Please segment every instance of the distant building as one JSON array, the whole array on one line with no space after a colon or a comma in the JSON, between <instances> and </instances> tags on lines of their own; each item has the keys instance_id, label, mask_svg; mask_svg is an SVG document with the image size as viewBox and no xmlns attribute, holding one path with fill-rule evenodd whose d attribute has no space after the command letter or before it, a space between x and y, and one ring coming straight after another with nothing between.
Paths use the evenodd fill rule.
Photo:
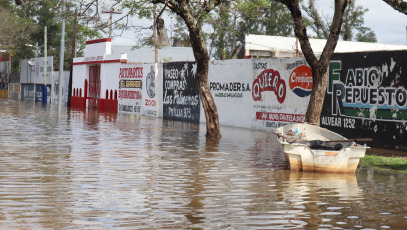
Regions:
<instances>
[{"instance_id":1,"label":"distant building","mask_svg":"<svg viewBox=\"0 0 407 230\"><path fill-rule=\"evenodd\" d=\"M97 109L101 111L109 111L140 115L157 116L161 115L156 105L157 105L158 95L161 95L162 83L156 85L156 79L164 64L170 62L191 62L195 61L191 47L163 47L158 50L158 63L155 64L155 48L135 48L131 45L127 46L118 46L112 45L111 38L103 38L101 39L91 40L86 42L84 57L78 57L73 60L73 68L71 98L71 107L80 108L82 109L87 108ZM182 76L176 72L176 77Z\"/></svg>"},{"instance_id":2,"label":"distant building","mask_svg":"<svg viewBox=\"0 0 407 230\"><path fill-rule=\"evenodd\" d=\"M245 36L245 53L244 58L277 58L288 57L303 56L300 45L295 37L286 37L276 36L258 35L250 34ZM343 53L367 51L407 50L407 45L398 45L374 43L347 41L338 41L335 51L335 53ZM320 56L326 43L326 39L309 39L310 43L315 55Z\"/></svg>"},{"instance_id":3,"label":"distant building","mask_svg":"<svg viewBox=\"0 0 407 230\"><path fill-rule=\"evenodd\" d=\"M149 47L135 48L132 46L121 46L111 45L111 54L116 55L127 54L127 63L153 63L155 60L155 47ZM163 47L158 49L158 62L161 63L181 61L195 61L194 55L191 47Z\"/></svg>"}]
</instances>

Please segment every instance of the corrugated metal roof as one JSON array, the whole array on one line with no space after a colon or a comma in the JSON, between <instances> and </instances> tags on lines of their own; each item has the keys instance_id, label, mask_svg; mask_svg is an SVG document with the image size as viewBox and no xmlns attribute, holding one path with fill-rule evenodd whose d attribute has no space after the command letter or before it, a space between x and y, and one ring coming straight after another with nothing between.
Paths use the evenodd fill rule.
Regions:
<instances>
[{"instance_id":1,"label":"corrugated metal roof","mask_svg":"<svg viewBox=\"0 0 407 230\"><path fill-rule=\"evenodd\" d=\"M153 63L155 60L155 51L154 47L135 48L132 46L116 46L112 45L112 54L118 54L127 53L127 63ZM192 49L191 47L163 47L158 50L158 60L160 63L180 61L195 61Z\"/></svg>"},{"instance_id":2,"label":"corrugated metal roof","mask_svg":"<svg viewBox=\"0 0 407 230\"><path fill-rule=\"evenodd\" d=\"M276 51L293 52L295 53L296 45L296 38L294 37L269 36L265 35L255 35L251 34L245 36L245 48L251 50L264 50L276 52ZM405 45L379 44L381 43L356 42L350 41L338 41L335 51L335 53L359 52L364 51L396 50L407 50L407 46ZM309 39L310 43L315 55L320 55L326 43L326 39Z\"/></svg>"}]
</instances>

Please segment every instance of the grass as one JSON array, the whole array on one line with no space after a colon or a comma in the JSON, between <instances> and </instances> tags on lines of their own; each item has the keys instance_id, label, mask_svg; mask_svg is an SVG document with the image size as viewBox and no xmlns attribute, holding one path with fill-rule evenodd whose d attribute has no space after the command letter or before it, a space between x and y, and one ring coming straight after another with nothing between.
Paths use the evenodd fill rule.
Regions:
<instances>
[{"instance_id":1,"label":"grass","mask_svg":"<svg viewBox=\"0 0 407 230\"><path fill-rule=\"evenodd\" d=\"M365 155L365 157L361 158L360 161L361 165L368 167L373 167L373 168L389 170L396 171L404 173L407 173L407 158L389 157L380 156L374 155Z\"/></svg>"}]
</instances>

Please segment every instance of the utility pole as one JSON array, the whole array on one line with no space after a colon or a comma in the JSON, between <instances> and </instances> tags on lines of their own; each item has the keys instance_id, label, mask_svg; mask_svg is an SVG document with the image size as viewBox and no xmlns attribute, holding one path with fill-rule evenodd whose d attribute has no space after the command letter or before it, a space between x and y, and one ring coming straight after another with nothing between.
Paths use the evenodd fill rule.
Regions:
<instances>
[{"instance_id":1,"label":"utility pole","mask_svg":"<svg viewBox=\"0 0 407 230\"><path fill-rule=\"evenodd\" d=\"M113 25L112 16L114 14L122 14L122 11L118 8L113 7L117 4L113 5L110 9L106 10L102 10L102 13L106 13L110 14L109 21L109 37L112 37L112 23Z\"/></svg>"},{"instance_id":2,"label":"utility pole","mask_svg":"<svg viewBox=\"0 0 407 230\"><path fill-rule=\"evenodd\" d=\"M44 78L43 95L43 103L46 104L47 102L47 69L48 71L47 64L48 66L47 59L47 26L45 26L44 31Z\"/></svg>"},{"instance_id":3,"label":"utility pole","mask_svg":"<svg viewBox=\"0 0 407 230\"><path fill-rule=\"evenodd\" d=\"M70 72L68 90L68 105L70 108L71 104L72 89L73 75L73 60L76 56L76 41L77 25L77 21L78 11L76 8L75 10L74 20L73 29L72 47L71 54L71 59Z\"/></svg>"},{"instance_id":4,"label":"utility pole","mask_svg":"<svg viewBox=\"0 0 407 230\"><path fill-rule=\"evenodd\" d=\"M154 36L155 52L155 63L158 63L158 38L157 17L157 13L156 4L154 4L153 11L154 23L153 21L154 25Z\"/></svg>"},{"instance_id":5,"label":"utility pole","mask_svg":"<svg viewBox=\"0 0 407 230\"><path fill-rule=\"evenodd\" d=\"M64 0L62 0L62 27L61 31L60 50L60 55L59 76L58 95L58 112L61 112L62 108L63 98L63 90L64 80L63 75L64 75L63 71L64 61L65 39L64 40L65 32L65 5Z\"/></svg>"}]
</instances>

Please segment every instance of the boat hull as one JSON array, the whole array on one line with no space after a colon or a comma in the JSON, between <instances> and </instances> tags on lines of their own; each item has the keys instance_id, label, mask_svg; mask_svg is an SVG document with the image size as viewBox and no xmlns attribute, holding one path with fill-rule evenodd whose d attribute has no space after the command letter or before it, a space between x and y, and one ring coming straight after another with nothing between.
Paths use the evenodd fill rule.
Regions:
<instances>
[{"instance_id":1,"label":"boat hull","mask_svg":"<svg viewBox=\"0 0 407 230\"><path fill-rule=\"evenodd\" d=\"M356 171L360 158L364 157L366 150L368 147L364 145L359 145L355 143L347 143L348 147L344 147L339 150L311 149L309 145L301 143L290 143L283 138L279 138L279 142L283 145L285 157L292 171L319 172L344 173L353 173ZM340 135L319 127L305 124L296 124L289 127L283 127L276 130L276 133L283 133L287 130L297 129L305 133L305 142L307 137L312 139L315 138L326 141L333 140L343 140L345 144L347 139ZM313 133L306 133L308 130Z\"/></svg>"},{"instance_id":2,"label":"boat hull","mask_svg":"<svg viewBox=\"0 0 407 230\"><path fill-rule=\"evenodd\" d=\"M320 172L345 173L354 173L356 170L359 163L360 158L364 157L366 151L366 147L350 147L344 148L339 151L321 150L311 150L308 146L301 144L284 144L284 153L287 161L292 171Z\"/></svg>"}]
</instances>

